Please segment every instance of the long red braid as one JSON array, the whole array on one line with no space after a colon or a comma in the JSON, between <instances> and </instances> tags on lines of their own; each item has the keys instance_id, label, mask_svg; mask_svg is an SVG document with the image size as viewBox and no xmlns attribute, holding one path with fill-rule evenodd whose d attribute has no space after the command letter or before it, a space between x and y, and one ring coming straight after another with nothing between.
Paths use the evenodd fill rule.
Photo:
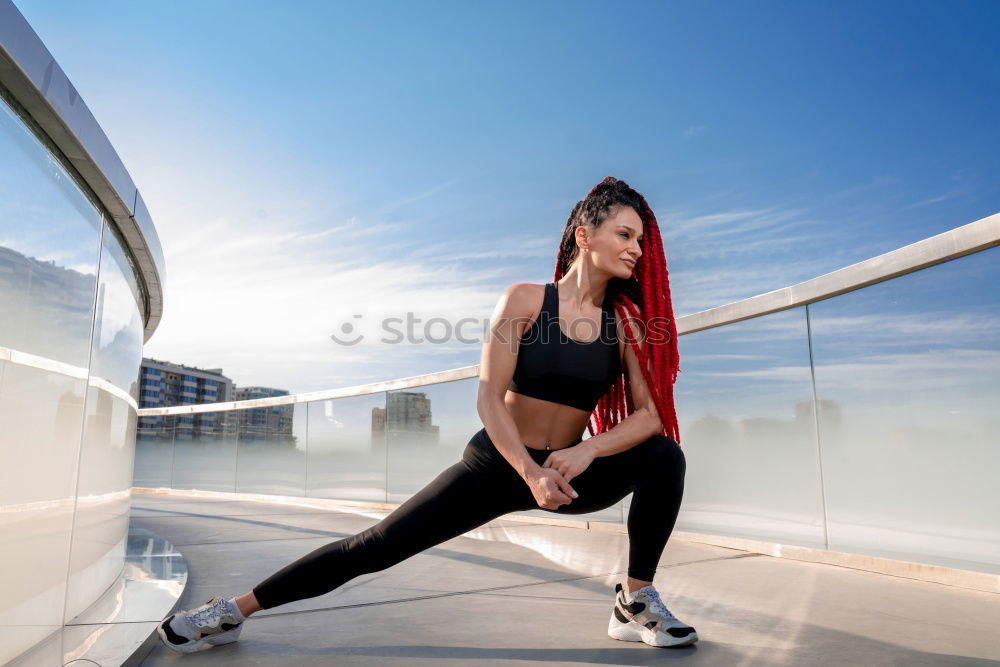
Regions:
<instances>
[{"instance_id":1,"label":"long red braid","mask_svg":"<svg viewBox=\"0 0 1000 667\"><path fill-rule=\"evenodd\" d=\"M660 231L654 214L644 198L624 182L609 176L591 190L585 199L576 204L567 222L556 264L554 280L559 281L568 270L577 253L574 230L586 222L596 226L608 216L610 207L618 205L632 206L643 222L643 237L639 244L642 252L632 276L627 279L611 278L607 288L613 297L613 304L625 328L625 339L640 362L641 371L654 401L662 426L660 433L681 444L673 391L680 368L676 327L672 307L667 266ZM590 436L607 431L635 411L625 368L599 400L588 422ZM642 331L634 331L629 315L641 324Z\"/></svg>"}]
</instances>

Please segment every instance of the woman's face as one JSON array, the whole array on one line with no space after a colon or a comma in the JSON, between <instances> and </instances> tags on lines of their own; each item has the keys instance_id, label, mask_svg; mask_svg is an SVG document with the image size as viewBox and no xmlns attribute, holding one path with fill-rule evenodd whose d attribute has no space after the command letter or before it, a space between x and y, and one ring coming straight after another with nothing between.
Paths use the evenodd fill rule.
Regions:
<instances>
[{"instance_id":1,"label":"woman's face","mask_svg":"<svg viewBox=\"0 0 1000 667\"><path fill-rule=\"evenodd\" d=\"M642 220L633 208L621 205L612 209L611 215L592 233L588 234L590 261L598 268L613 276L626 279L633 275L634 269L642 252L639 242L643 233ZM581 232L577 231L579 245Z\"/></svg>"}]
</instances>

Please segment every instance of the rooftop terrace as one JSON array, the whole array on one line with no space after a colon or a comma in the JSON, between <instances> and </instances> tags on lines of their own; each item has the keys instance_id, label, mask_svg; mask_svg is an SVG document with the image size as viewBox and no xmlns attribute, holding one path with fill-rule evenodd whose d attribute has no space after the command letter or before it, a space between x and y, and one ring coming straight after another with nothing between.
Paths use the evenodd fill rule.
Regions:
<instances>
[{"instance_id":1,"label":"rooftop terrace","mask_svg":"<svg viewBox=\"0 0 1000 667\"><path fill-rule=\"evenodd\" d=\"M834 566L792 560L671 538L655 580L671 610L698 629L701 640L692 647L661 649L615 641L605 635L616 577L625 567L627 539L621 534L535 523L509 515L383 571L364 575L327 594L256 613L248 622L239 642L183 657L157 645L142 665L200 664L227 665L464 665L471 664L644 665L679 659L690 665L786 664L791 665L983 665L1000 663L1000 597L994 594ZM240 595L274 571L320 545L363 530L383 515L191 496L176 491L169 494L135 494L131 521L172 541L188 560L189 580L181 604L186 609L217 595Z\"/></svg>"}]
</instances>

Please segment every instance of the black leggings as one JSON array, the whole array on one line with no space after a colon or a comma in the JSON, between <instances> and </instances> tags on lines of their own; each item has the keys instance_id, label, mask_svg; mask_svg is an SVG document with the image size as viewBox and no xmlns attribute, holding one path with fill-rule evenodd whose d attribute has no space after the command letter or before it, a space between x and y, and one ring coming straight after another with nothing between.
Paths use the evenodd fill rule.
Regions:
<instances>
[{"instance_id":1,"label":"black leggings","mask_svg":"<svg viewBox=\"0 0 1000 667\"><path fill-rule=\"evenodd\" d=\"M527 484L496 448L483 428L475 434L465 448L461 461L451 466L379 522L358 534L324 545L279 570L252 589L261 607L267 609L297 600L322 595L363 574L383 570L437 544L460 535L505 514L539 508ZM628 576L650 582L673 528L684 491L685 457L677 443L667 436L655 435L624 452L595 459L585 471L569 481L579 496L551 512L562 514L583 514L607 508L633 492L627 524L629 540ZM540 466L551 452L528 448L529 454Z\"/></svg>"}]
</instances>

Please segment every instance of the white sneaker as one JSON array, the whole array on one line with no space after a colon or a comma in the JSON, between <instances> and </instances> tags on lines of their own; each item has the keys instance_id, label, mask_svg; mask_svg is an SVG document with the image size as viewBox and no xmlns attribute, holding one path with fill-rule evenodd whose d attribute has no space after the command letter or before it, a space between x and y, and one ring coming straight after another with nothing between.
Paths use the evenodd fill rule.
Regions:
<instances>
[{"instance_id":1,"label":"white sneaker","mask_svg":"<svg viewBox=\"0 0 1000 667\"><path fill-rule=\"evenodd\" d=\"M235 603L217 595L205 604L191 610L178 612L164 619L157 627L157 632L163 644L173 651L181 653L190 653L237 641L245 619Z\"/></svg>"},{"instance_id":2,"label":"white sneaker","mask_svg":"<svg viewBox=\"0 0 1000 667\"><path fill-rule=\"evenodd\" d=\"M694 628L678 620L667 608L652 585L648 585L636 591L630 596L626 595L620 582L616 586L616 602L609 622L608 633L610 637L625 641L642 641L649 645L661 647L689 645L697 641L698 636Z\"/></svg>"}]
</instances>

